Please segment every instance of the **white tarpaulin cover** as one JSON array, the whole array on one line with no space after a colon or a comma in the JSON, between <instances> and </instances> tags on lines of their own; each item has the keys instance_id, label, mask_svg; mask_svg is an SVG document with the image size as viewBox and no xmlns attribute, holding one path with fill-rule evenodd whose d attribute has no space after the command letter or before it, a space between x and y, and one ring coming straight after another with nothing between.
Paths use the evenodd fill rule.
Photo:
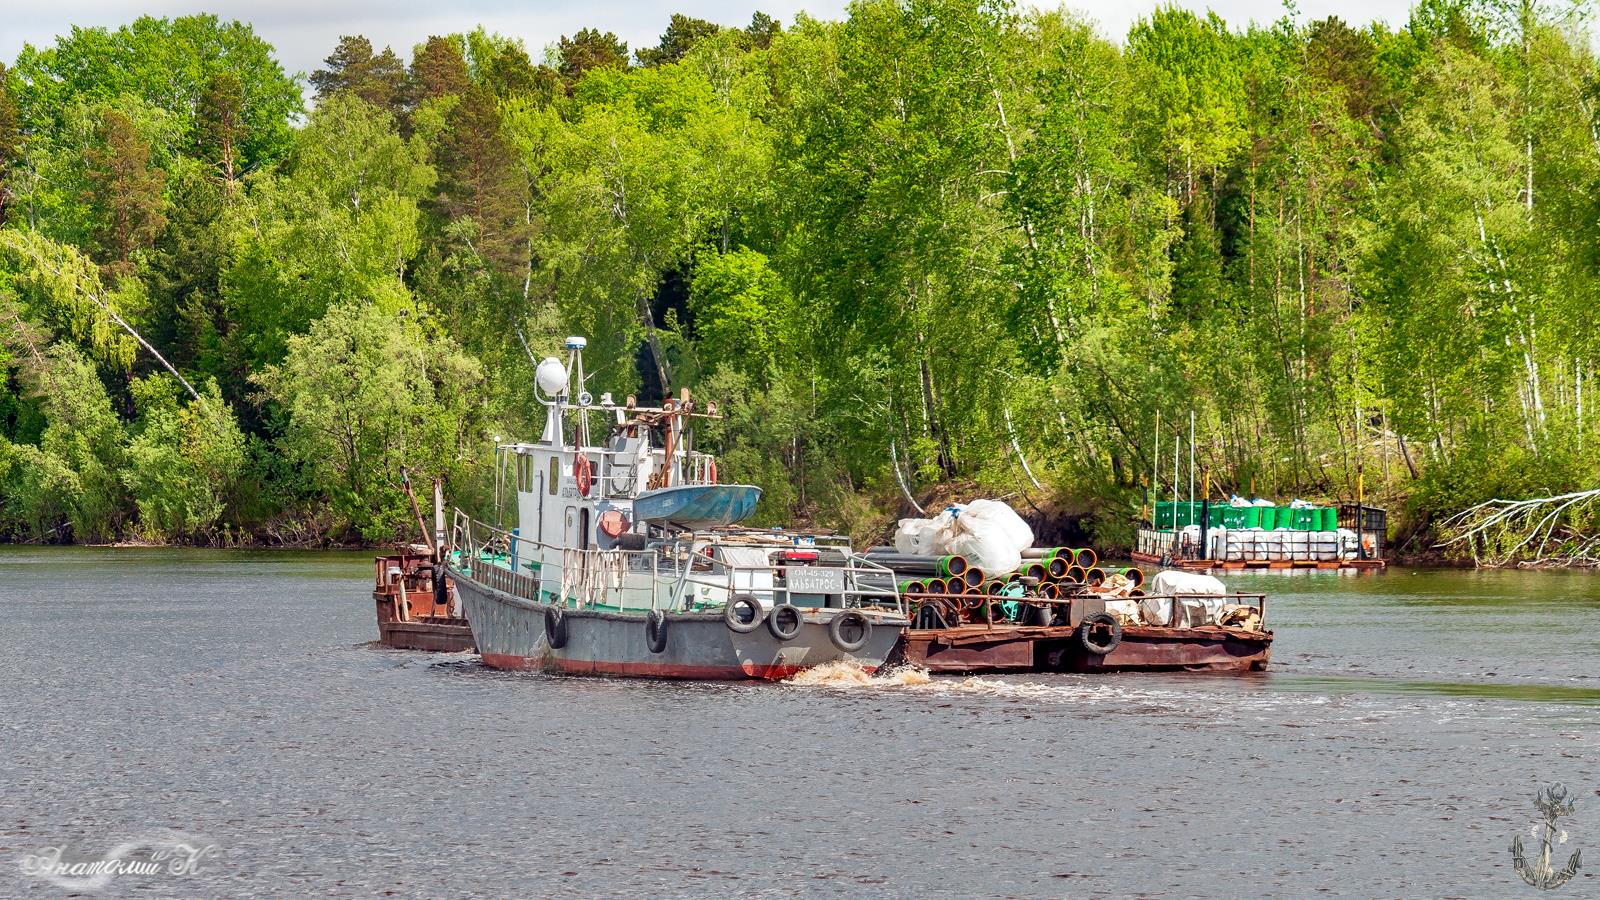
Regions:
<instances>
[{"instance_id":1,"label":"white tarpaulin cover","mask_svg":"<svg viewBox=\"0 0 1600 900\"><path fill-rule=\"evenodd\" d=\"M1222 612L1224 602L1220 596L1227 593L1227 588L1221 581L1213 576L1177 570L1165 570L1158 573L1151 582L1149 589L1150 595L1181 595L1180 608L1177 621L1173 621L1173 602L1169 597L1155 596L1140 598L1140 609L1146 621L1155 625L1175 625L1183 627L1215 623Z\"/></svg>"}]
</instances>

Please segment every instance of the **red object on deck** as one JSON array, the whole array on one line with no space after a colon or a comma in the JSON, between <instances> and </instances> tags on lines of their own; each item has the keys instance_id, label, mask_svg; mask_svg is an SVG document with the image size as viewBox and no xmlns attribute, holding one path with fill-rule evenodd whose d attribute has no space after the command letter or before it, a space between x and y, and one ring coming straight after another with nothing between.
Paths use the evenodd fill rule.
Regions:
<instances>
[{"instance_id":1,"label":"red object on deck","mask_svg":"<svg viewBox=\"0 0 1600 900\"><path fill-rule=\"evenodd\" d=\"M446 577L443 603L438 603L434 583L434 563L429 555L403 552L399 555L375 558L375 587L373 592L379 629L379 642L392 648L438 652L463 652L475 650L475 645L468 622L453 611L456 604L453 584Z\"/></svg>"}]
</instances>

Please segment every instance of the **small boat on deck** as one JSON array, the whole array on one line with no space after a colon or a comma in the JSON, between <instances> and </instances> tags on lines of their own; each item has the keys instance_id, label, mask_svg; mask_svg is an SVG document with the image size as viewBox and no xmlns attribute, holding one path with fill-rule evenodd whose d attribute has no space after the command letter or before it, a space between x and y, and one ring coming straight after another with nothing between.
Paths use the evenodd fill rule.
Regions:
<instances>
[{"instance_id":1,"label":"small boat on deck","mask_svg":"<svg viewBox=\"0 0 1600 900\"><path fill-rule=\"evenodd\" d=\"M380 556L375 559L375 584L373 594L376 607L380 643L391 648L440 652L463 652L474 650L473 637L467 621L459 615L453 587L441 568L436 566L430 547L413 546L396 555Z\"/></svg>"},{"instance_id":2,"label":"small boat on deck","mask_svg":"<svg viewBox=\"0 0 1600 900\"><path fill-rule=\"evenodd\" d=\"M621 404L583 392L583 338L567 339L568 362L549 357L536 367L537 398L548 410L543 434L537 442L502 444L497 451L504 475L496 495L509 494L516 525L508 530L455 514L447 568L485 665L505 669L535 669L560 673L696 679L778 679L817 665L843 661L874 672L894 649L908 620L888 570L855 553L845 537L784 530L740 529L761 497L757 486L719 483L714 457L692 450L694 422L718 417L714 403L700 408L686 392L657 406L641 406L631 397Z\"/></svg>"},{"instance_id":3,"label":"small boat on deck","mask_svg":"<svg viewBox=\"0 0 1600 900\"><path fill-rule=\"evenodd\" d=\"M633 498L633 511L637 520L655 525L690 530L713 527L742 521L753 512L760 498L761 489L748 485L710 484L688 484L649 490Z\"/></svg>"}]
</instances>

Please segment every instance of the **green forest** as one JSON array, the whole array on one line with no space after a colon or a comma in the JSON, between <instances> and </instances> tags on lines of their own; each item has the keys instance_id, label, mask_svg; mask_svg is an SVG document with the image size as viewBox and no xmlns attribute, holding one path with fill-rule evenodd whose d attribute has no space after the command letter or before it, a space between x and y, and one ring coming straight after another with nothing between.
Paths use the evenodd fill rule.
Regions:
<instances>
[{"instance_id":1,"label":"green forest","mask_svg":"<svg viewBox=\"0 0 1600 900\"><path fill-rule=\"evenodd\" d=\"M870 533L920 503L987 495L1107 546L1126 545L1153 476L1169 492L1176 440L1187 493L1189 417L1209 492L1385 503L1396 534L1426 548L1444 517L1488 498L1536 496L1599 486L1594 377L1600 354L1600 82L1582 5L1424 0L1398 26L1297 18L1241 24L1168 6L1113 37L1071 14L973 0L858 0L841 21L714 23L674 14L656 46L630 49L607 31L512 36L465 30L396 50L333 34L322 69L289 74L249 24L202 15L75 30L0 66L0 537L24 541L300 545L391 541L415 530L400 478L443 479L452 502L482 510L492 489L495 437L532 439L542 422L528 357L557 354L566 334L588 336L589 390L652 399L688 386L727 413L704 438L725 475L765 486L759 518Z\"/></svg>"}]
</instances>

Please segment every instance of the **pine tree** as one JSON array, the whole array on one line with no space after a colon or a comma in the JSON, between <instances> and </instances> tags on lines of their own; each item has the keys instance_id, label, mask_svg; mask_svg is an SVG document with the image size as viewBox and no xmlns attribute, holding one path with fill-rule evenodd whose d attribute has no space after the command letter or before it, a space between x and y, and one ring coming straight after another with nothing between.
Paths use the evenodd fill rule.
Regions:
<instances>
[{"instance_id":1,"label":"pine tree","mask_svg":"<svg viewBox=\"0 0 1600 900\"><path fill-rule=\"evenodd\" d=\"M675 13L671 17L668 28L661 36L660 42L656 48L642 48L636 53L642 67L652 67L670 64L681 60L700 40L721 33L722 27L712 22Z\"/></svg>"},{"instance_id":2,"label":"pine tree","mask_svg":"<svg viewBox=\"0 0 1600 900\"><path fill-rule=\"evenodd\" d=\"M628 68L628 54L627 45L611 32L602 33L595 29L586 28L579 30L571 39L563 35L558 42L557 53L560 74L569 86L574 85L589 70L603 67Z\"/></svg>"},{"instance_id":3,"label":"pine tree","mask_svg":"<svg viewBox=\"0 0 1600 900\"><path fill-rule=\"evenodd\" d=\"M164 225L164 198L165 172L151 164L151 148L128 117L113 108L103 112L96 134L98 145L85 153L86 177L92 189L85 192L83 199L96 211L96 239L99 245L99 260L112 274L125 275L132 272L134 252L149 247Z\"/></svg>"},{"instance_id":4,"label":"pine tree","mask_svg":"<svg viewBox=\"0 0 1600 900\"><path fill-rule=\"evenodd\" d=\"M319 101L341 92L349 92L371 105L392 112L397 111L405 80L405 67L389 47L375 55L370 41L362 35L342 36L334 52L325 59L326 68L313 73L309 78L316 90Z\"/></svg>"},{"instance_id":5,"label":"pine tree","mask_svg":"<svg viewBox=\"0 0 1600 900\"><path fill-rule=\"evenodd\" d=\"M411 109L429 99L465 94L471 83L468 68L460 46L447 37L431 36L414 54L407 91Z\"/></svg>"},{"instance_id":6,"label":"pine tree","mask_svg":"<svg viewBox=\"0 0 1600 900\"><path fill-rule=\"evenodd\" d=\"M437 207L448 221L470 220L473 225L470 243L477 252L502 271L520 271L525 255L524 219L527 185L515 162L514 153L502 135L500 119L494 96L485 87L470 87L451 111L448 127L435 154L441 181Z\"/></svg>"},{"instance_id":7,"label":"pine tree","mask_svg":"<svg viewBox=\"0 0 1600 900\"><path fill-rule=\"evenodd\" d=\"M5 224L11 194L9 173L21 152L21 136L18 111L15 100L11 95L8 72L3 62L0 62L0 226Z\"/></svg>"},{"instance_id":8,"label":"pine tree","mask_svg":"<svg viewBox=\"0 0 1600 900\"><path fill-rule=\"evenodd\" d=\"M229 196L234 194L242 173L239 168L239 149L249 133L242 117L244 101L242 84L234 74L223 71L213 77L201 99L196 115L196 137L200 156L214 167Z\"/></svg>"}]
</instances>

